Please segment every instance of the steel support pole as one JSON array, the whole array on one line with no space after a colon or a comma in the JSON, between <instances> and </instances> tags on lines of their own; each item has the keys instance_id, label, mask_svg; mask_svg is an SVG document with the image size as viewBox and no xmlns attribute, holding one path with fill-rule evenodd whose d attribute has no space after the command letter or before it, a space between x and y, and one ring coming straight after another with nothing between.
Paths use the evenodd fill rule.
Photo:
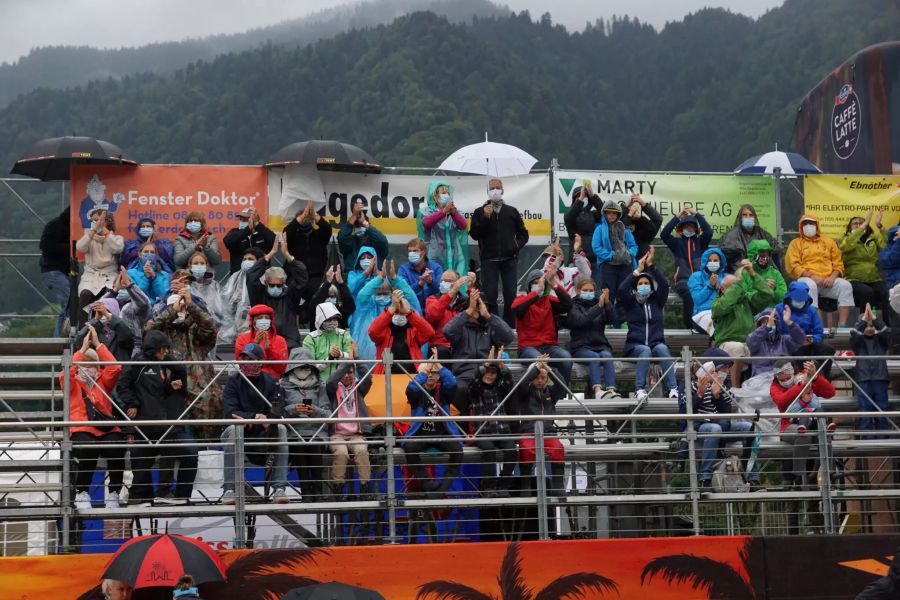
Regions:
<instances>
[{"instance_id":1,"label":"steel support pole","mask_svg":"<svg viewBox=\"0 0 900 600\"><path fill-rule=\"evenodd\" d=\"M63 428L63 438L60 450L62 462L62 474L60 498L60 504L62 516L61 520L63 552L71 552L71 541L72 511L73 511L71 494L72 490L71 482L72 478L71 469L71 444L69 428ZM70 408L68 400L72 383L70 377L70 367L72 359L71 349L65 348L62 355L63 391L63 409L65 422L70 419Z\"/></svg>"},{"instance_id":2,"label":"steel support pole","mask_svg":"<svg viewBox=\"0 0 900 600\"><path fill-rule=\"evenodd\" d=\"M544 421L538 419L535 423L534 435L535 441L535 457L536 461L535 465L538 521L539 539L544 540L549 539L548 507L546 479L547 475L544 445Z\"/></svg>"},{"instance_id":3,"label":"steel support pole","mask_svg":"<svg viewBox=\"0 0 900 600\"><path fill-rule=\"evenodd\" d=\"M236 534L235 539L235 548L240 549L245 549L247 541L246 539L245 486L244 459L245 454L244 435L244 428L241 426L235 426L235 434L233 439L235 460L234 465L235 470L234 479L236 497L234 518Z\"/></svg>"},{"instance_id":4,"label":"steel support pole","mask_svg":"<svg viewBox=\"0 0 900 600\"><path fill-rule=\"evenodd\" d=\"M688 419L686 431L688 446L689 477L693 531L694 535L700 535L699 490L696 457L696 444L697 436L692 419ZM691 354L689 346L684 346L682 353L684 364L684 383L686 412L688 416L693 415L691 379Z\"/></svg>"},{"instance_id":5,"label":"steel support pole","mask_svg":"<svg viewBox=\"0 0 900 600\"><path fill-rule=\"evenodd\" d=\"M392 420L393 415L392 408L392 366L393 358L391 350L386 348L383 352L382 358L385 376L385 434L387 490L388 526L388 544L398 544L396 532L397 516L397 504L394 450L396 444L394 424Z\"/></svg>"}]
</instances>

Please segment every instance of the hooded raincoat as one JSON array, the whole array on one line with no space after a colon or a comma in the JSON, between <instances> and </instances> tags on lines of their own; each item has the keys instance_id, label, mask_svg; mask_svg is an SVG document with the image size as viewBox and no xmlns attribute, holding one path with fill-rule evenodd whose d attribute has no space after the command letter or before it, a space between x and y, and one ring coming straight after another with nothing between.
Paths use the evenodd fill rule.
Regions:
<instances>
[{"instance_id":1,"label":"hooded raincoat","mask_svg":"<svg viewBox=\"0 0 900 600\"><path fill-rule=\"evenodd\" d=\"M760 251L768 250L773 258L774 257L773 246L766 240L755 240L750 242L747 248L747 258L753 263L754 269L764 280L772 280L776 283L772 289L773 293L773 299L770 307L782 299L787 292L787 285L781 271L773 264L773 260L771 257L766 267L761 267L757 261L758 256ZM744 277L741 282L745 290L750 294L753 290L753 283L751 279ZM759 307L755 310L761 310L767 306L760 306L758 302L754 305Z\"/></svg>"},{"instance_id":2,"label":"hooded raincoat","mask_svg":"<svg viewBox=\"0 0 900 600\"><path fill-rule=\"evenodd\" d=\"M688 284L694 304L693 309L694 314L707 310L711 310L713 302L718 295L718 287L710 287L709 283L712 274L707 268L710 257L714 255L718 256L720 263L720 267L716 274L720 285L726 273L727 262L724 252L719 248L709 248L701 255L700 268L689 277Z\"/></svg>"},{"instance_id":3,"label":"hooded raincoat","mask_svg":"<svg viewBox=\"0 0 900 600\"><path fill-rule=\"evenodd\" d=\"M383 279L380 275L376 275L367 282L355 297L356 310L350 319L350 330L352 339L356 341L361 359L370 360L376 360L376 350L375 345L368 334L369 328L375 319L386 307L379 307L374 299L376 292L383 283ZM421 307L413 291L402 277L397 276L391 283L394 288L402 291L404 297L410 304L413 311L421 314Z\"/></svg>"},{"instance_id":4,"label":"hooded raincoat","mask_svg":"<svg viewBox=\"0 0 900 600\"><path fill-rule=\"evenodd\" d=\"M248 314L248 331L240 335L235 342L234 356L239 357L244 347L251 342L259 344L264 350L264 361L284 361L288 359L288 350L285 338L278 335L274 315L274 310L269 306L260 304L252 307ZM277 379L281 377L285 371L286 363L265 364L261 369ZM255 318L266 314L271 322L268 331L262 332L258 331L253 322ZM265 334L260 337L260 333Z\"/></svg>"},{"instance_id":5,"label":"hooded raincoat","mask_svg":"<svg viewBox=\"0 0 900 600\"><path fill-rule=\"evenodd\" d=\"M337 360L347 360L352 358L351 346L352 340L349 331L340 327L332 331L326 331L322 329L322 324L327 320L336 318L340 321L341 316L340 312L335 305L326 302L316 306L314 320L316 329L312 331L303 339L303 347L309 350L314 359L318 361L316 365L323 380L327 380L336 369L338 365L330 361ZM340 356L332 357L330 351L333 346L340 350Z\"/></svg>"},{"instance_id":6,"label":"hooded raincoat","mask_svg":"<svg viewBox=\"0 0 900 600\"><path fill-rule=\"evenodd\" d=\"M438 179L432 181L429 185L426 197L426 204L421 207L416 216L418 236L426 242L428 258L440 264L444 270L452 269L459 273L468 273L468 233L466 219L458 210L451 214L445 215L435 201L433 195L440 186L446 186L453 200L453 187L446 181Z\"/></svg>"},{"instance_id":7,"label":"hooded raincoat","mask_svg":"<svg viewBox=\"0 0 900 600\"><path fill-rule=\"evenodd\" d=\"M776 239L760 226L758 217L754 208L748 205L743 205L737 212L733 228L724 234L720 240L719 244L730 264L736 269L741 260L750 257L749 245L755 241L764 241L773 249L777 247ZM745 207L750 208L754 213L756 221L753 227L748 230L743 227L741 213ZM773 250L773 259L775 252Z\"/></svg>"},{"instance_id":8,"label":"hooded raincoat","mask_svg":"<svg viewBox=\"0 0 900 600\"><path fill-rule=\"evenodd\" d=\"M815 275L822 277L829 277L833 271L838 271L842 277L845 269L840 250L836 242L829 237L821 235L818 220L813 214L803 214L798 224L800 235L789 243L785 258L785 265L788 275L793 279L799 279L808 271ZM808 238L802 231L802 223L806 220L813 220L816 225L816 235Z\"/></svg>"},{"instance_id":9,"label":"hooded raincoat","mask_svg":"<svg viewBox=\"0 0 900 600\"><path fill-rule=\"evenodd\" d=\"M887 240L883 231L878 230L870 224L868 228L858 228L847 233L841 238L839 245L845 270L844 276L846 280L870 283L883 281L878 265L880 251L887 245Z\"/></svg>"},{"instance_id":10,"label":"hooded raincoat","mask_svg":"<svg viewBox=\"0 0 900 600\"><path fill-rule=\"evenodd\" d=\"M301 347L291 350L288 368L281 380L281 384L284 394L283 416L291 418L326 418L331 416L331 406L326 392L325 383L321 378L312 354L306 347ZM328 439L328 426L319 424L294 424L293 428L297 433L307 439L315 434L316 438L324 440ZM297 404L307 404L313 406L313 411L309 413L298 413L296 408ZM289 427L289 435L293 433Z\"/></svg>"}]
</instances>

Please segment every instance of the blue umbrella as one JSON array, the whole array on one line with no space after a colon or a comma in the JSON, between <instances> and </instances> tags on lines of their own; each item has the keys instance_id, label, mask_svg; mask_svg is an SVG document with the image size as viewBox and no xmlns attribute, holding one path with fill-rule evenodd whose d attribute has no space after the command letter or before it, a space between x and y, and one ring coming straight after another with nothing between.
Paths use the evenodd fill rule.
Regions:
<instances>
[{"instance_id":1,"label":"blue umbrella","mask_svg":"<svg viewBox=\"0 0 900 600\"><path fill-rule=\"evenodd\" d=\"M800 154L780 151L776 150L749 158L742 163L735 169L733 173L746 174L773 174L775 169L779 167L781 176L804 174L813 174L822 173L821 170Z\"/></svg>"}]
</instances>

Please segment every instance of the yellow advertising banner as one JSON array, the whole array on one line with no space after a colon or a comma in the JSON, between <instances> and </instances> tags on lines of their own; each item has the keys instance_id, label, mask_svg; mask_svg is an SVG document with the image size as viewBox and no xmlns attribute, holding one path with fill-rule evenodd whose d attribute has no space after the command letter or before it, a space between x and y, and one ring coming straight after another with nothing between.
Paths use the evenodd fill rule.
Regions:
<instances>
[{"instance_id":1,"label":"yellow advertising banner","mask_svg":"<svg viewBox=\"0 0 900 600\"><path fill-rule=\"evenodd\" d=\"M886 229L900 222L900 176L855 176L818 174L804 176L805 212L815 214L819 219L821 229L824 235L837 239L844 235L848 222L855 216L864 217L870 208L885 208L883 223ZM786 228L793 228L797 224L786 224Z\"/></svg>"}]
</instances>

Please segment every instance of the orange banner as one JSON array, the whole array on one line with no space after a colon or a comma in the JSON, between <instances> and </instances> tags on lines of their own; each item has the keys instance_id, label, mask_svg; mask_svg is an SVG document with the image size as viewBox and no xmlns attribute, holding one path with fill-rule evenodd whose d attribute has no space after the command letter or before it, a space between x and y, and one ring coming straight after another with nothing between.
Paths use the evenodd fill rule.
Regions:
<instances>
[{"instance_id":1,"label":"orange banner","mask_svg":"<svg viewBox=\"0 0 900 600\"><path fill-rule=\"evenodd\" d=\"M72 168L70 189L71 207L71 235L73 240L79 239L90 225L88 212L98 205L107 207L115 216L117 233L127 240L135 237L134 229L141 218L151 218L156 222L158 233L172 241L185 227L187 214L193 210L203 213L208 228L217 238L224 257L228 255L221 238L237 224L237 213L248 207L255 207L264 220L268 214L267 175L263 167L248 166L194 165L144 165L135 167L76 165Z\"/></svg>"}]
</instances>

